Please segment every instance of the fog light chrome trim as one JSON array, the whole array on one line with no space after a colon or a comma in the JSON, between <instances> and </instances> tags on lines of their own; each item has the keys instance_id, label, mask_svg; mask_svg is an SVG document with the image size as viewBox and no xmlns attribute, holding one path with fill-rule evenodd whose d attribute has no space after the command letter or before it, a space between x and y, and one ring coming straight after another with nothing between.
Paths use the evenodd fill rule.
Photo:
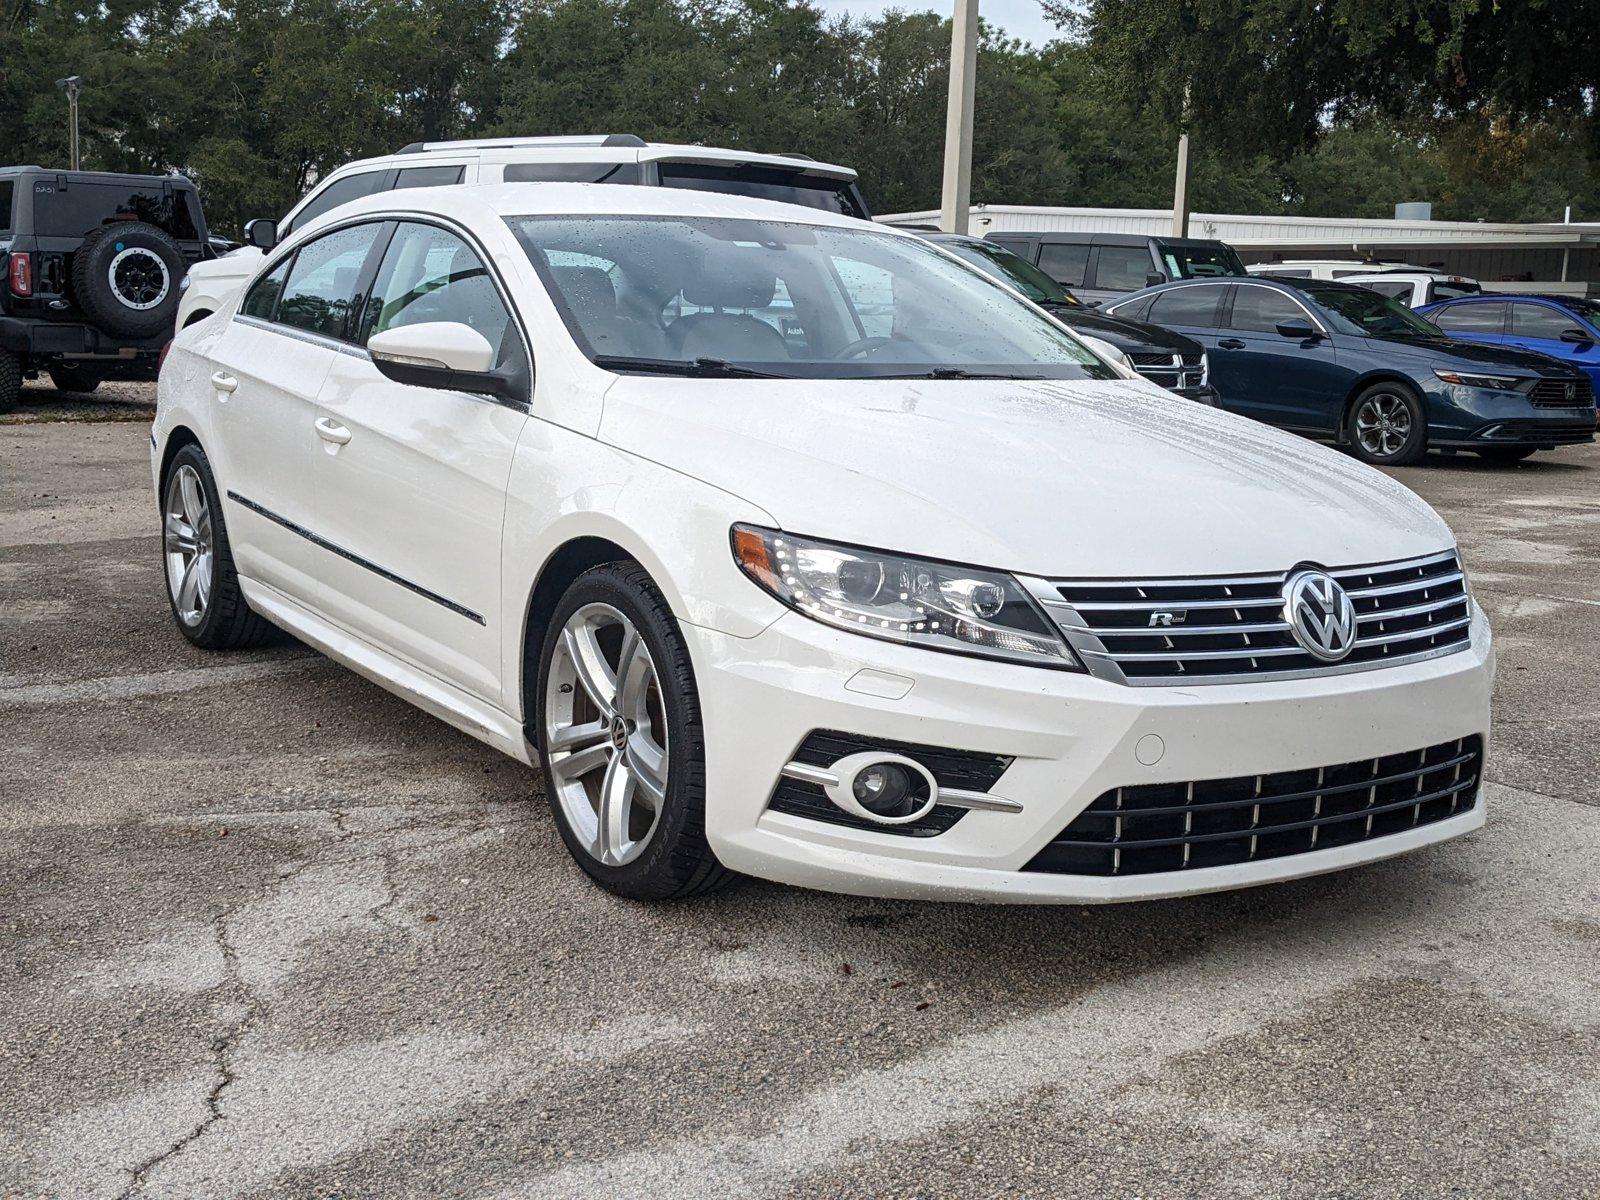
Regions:
<instances>
[{"instance_id":1,"label":"fog light chrome trim","mask_svg":"<svg viewBox=\"0 0 1600 1200\"><path fill-rule=\"evenodd\" d=\"M866 753L839 760L830 767L822 767L796 761L785 764L781 773L788 778L820 787L837 804L834 791L844 785L839 768L841 764L860 758L862 766L879 761L911 761L892 754ZM933 791L934 804L928 807L944 806L983 811L1018 813L1023 811L1023 804L993 794L953 788L940 788L935 784ZM904 823L904 819L892 822L865 812L866 818L880 824ZM840 804L841 808L858 815L856 808ZM913 761L913 766L926 770ZM849 779L853 784L853 771Z\"/></svg>"}]
</instances>

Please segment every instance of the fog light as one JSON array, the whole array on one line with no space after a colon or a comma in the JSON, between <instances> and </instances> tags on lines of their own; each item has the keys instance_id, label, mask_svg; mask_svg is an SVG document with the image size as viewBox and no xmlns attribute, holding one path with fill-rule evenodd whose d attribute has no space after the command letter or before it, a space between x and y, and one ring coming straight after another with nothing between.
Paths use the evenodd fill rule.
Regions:
<instances>
[{"instance_id":1,"label":"fog light","mask_svg":"<svg viewBox=\"0 0 1600 1200\"><path fill-rule=\"evenodd\" d=\"M923 765L905 756L880 752L860 752L838 760L825 769L833 778L823 789L834 804L848 812L878 824L893 825L919 820L935 806L939 790L937 782Z\"/></svg>"}]
</instances>

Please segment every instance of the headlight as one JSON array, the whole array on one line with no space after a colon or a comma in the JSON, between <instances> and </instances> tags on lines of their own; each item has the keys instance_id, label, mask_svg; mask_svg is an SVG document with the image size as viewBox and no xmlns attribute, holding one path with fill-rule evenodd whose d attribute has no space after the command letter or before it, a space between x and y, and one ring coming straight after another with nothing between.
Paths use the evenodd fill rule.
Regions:
<instances>
[{"instance_id":1,"label":"headlight","mask_svg":"<svg viewBox=\"0 0 1600 1200\"><path fill-rule=\"evenodd\" d=\"M748 576L781 602L822 623L898 643L1073 670L1083 668L1026 591L1010 575L827 543L741 524L731 530L735 558Z\"/></svg>"},{"instance_id":2,"label":"headlight","mask_svg":"<svg viewBox=\"0 0 1600 1200\"><path fill-rule=\"evenodd\" d=\"M1470 374L1449 370L1435 369L1434 373L1442 381L1455 385L1492 390L1517 391L1526 380L1520 377L1512 377L1496 375Z\"/></svg>"}]
</instances>

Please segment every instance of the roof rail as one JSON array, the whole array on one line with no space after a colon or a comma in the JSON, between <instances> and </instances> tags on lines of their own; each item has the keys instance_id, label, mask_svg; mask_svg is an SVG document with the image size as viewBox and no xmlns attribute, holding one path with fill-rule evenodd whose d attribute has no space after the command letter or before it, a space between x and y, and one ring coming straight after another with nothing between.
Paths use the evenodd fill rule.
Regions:
<instances>
[{"instance_id":1,"label":"roof rail","mask_svg":"<svg viewBox=\"0 0 1600 1200\"><path fill-rule=\"evenodd\" d=\"M814 156L800 152L785 151L787 152L778 152L778 156L807 161L817 161Z\"/></svg>"},{"instance_id":2,"label":"roof rail","mask_svg":"<svg viewBox=\"0 0 1600 1200\"><path fill-rule=\"evenodd\" d=\"M493 137L410 143L396 153L409 154L431 151L548 146L598 147L643 147L648 144L635 134L611 134L603 135L541 136L519 137Z\"/></svg>"}]
</instances>

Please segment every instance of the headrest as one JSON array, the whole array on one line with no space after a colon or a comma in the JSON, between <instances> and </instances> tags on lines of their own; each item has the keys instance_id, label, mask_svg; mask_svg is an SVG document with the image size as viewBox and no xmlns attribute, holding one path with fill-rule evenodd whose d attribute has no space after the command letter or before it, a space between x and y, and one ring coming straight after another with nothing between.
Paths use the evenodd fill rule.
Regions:
<instances>
[{"instance_id":1,"label":"headrest","mask_svg":"<svg viewBox=\"0 0 1600 1200\"><path fill-rule=\"evenodd\" d=\"M567 302L576 312L586 315L612 315L616 308L615 290L609 275L599 267L552 267L552 273Z\"/></svg>"},{"instance_id":2,"label":"headrest","mask_svg":"<svg viewBox=\"0 0 1600 1200\"><path fill-rule=\"evenodd\" d=\"M768 307L773 300L777 281L775 273L754 262L749 252L737 253L716 252L708 254L683 287L683 297L687 303L700 307L747 309Z\"/></svg>"}]
</instances>

